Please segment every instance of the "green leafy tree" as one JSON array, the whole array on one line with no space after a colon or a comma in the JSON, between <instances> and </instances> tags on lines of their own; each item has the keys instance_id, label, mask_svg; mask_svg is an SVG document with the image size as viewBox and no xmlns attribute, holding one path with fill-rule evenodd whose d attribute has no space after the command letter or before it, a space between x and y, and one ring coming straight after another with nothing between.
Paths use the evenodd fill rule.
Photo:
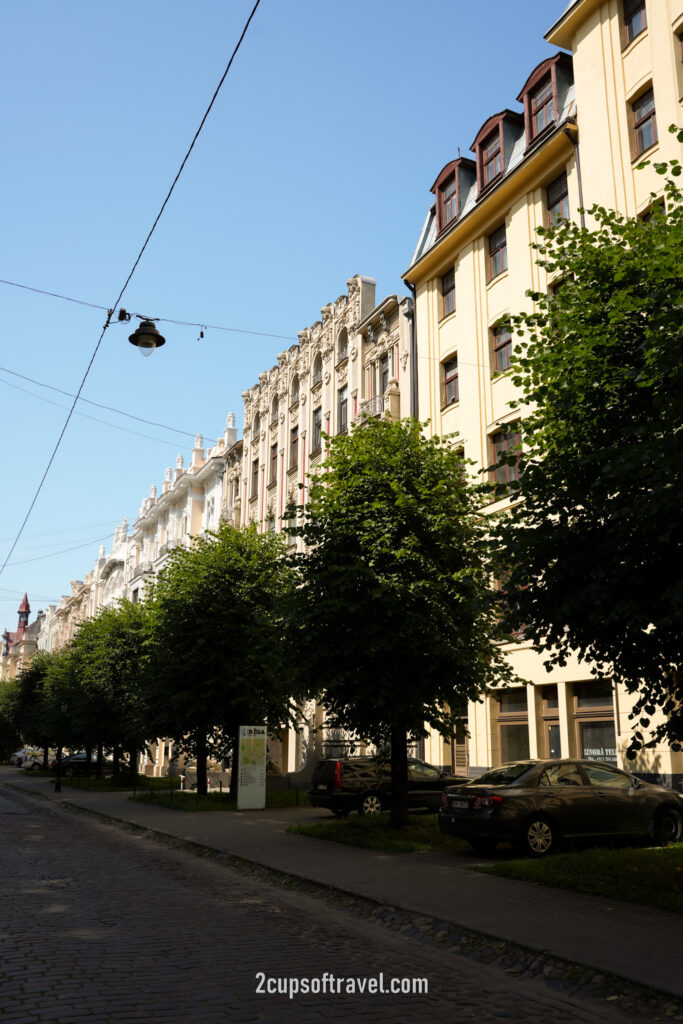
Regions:
<instances>
[{"instance_id":1,"label":"green leafy tree","mask_svg":"<svg viewBox=\"0 0 683 1024\"><path fill-rule=\"evenodd\" d=\"M5 699L7 712L15 728L21 735L26 744L44 749L44 758L47 762L49 744L54 741L54 735L51 731L50 703L47 688L48 670L54 656L47 652L37 651L29 664L22 669L16 679L7 684Z\"/></svg>"},{"instance_id":2,"label":"green leafy tree","mask_svg":"<svg viewBox=\"0 0 683 1024\"><path fill-rule=\"evenodd\" d=\"M117 751L121 747L129 752L131 770L135 770L139 751L143 748L150 728L150 711L147 696L147 649L149 637L149 614L147 605L123 600L114 607L101 609L97 616L81 625L71 645L80 690L78 702L73 710L72 721L78 723L83 745L96 745L100 756L103 746ZM101 756L98 761L101 771Z\"/></svg>"},{"instance_id":3,"label":"green leafy tree","mask_svg":"<svg viewBox=\"0 0 683 1024\"><path fill-rule=\"evenodd\" d=\"M467 712L467 701L479 699L487 687L510 677L499 648L493 641L497 626L488 573L486 525L478 511L479 499L468 480L465 463L450 439L426 438L418 421L395 422L368 420L351 434L328 439L329 449L323 473L312 475L308 502L294 531L305 540L306 552L294 558L302 578L293 615L298 663L313 692L325 705L327 723L381 746L391 745L392 823L401 825L407 821L407 742L426 734L425 723L451 736Z\"/></svg>"},{"instance_id":4,"label":"green leafy tree","mask_svg":"<svg viewBox=\"0 0 683 1024\"><path fill-rule=\"evenodd\" d=\"M0 760L4 761L8 759L11 753L22 746L21 732L18 724L17 711L17 705L19 693L19 688L17 680L13 679L0 682Z\"/></svg>"},{"instance_id":5,"label":"green leafy tree","mask_svg":"<svg viewBox=\"0 0 683 1024\"><path fill-rule=\"evenodd\" d=\"M175 548L150 595L151 647L150 693L157 735L172 736L179 750L197 759L197 792L207 792L206 757L225 758L232 753L239 724L266 722L273 733L288 721L294 709L283 628L283 603L292 588L295 577L283 557L283 539L271 533L259 535L254 526L243 531L222 523L217 531L195 539L191 548Z\"/></svg>"},{"instance_id":6,"label":"green leafy tree","mask_svg":"<svg viewBox=\"0 0 683 1024\"><path fill-rule=\"evenodd\" d=\"M512 319L520 340L513 379L521 391L520 409L531 410L522 420L523 451L520 462L519 502L501 524L502 554L511 572L508 588L512 616L525 625L525 634L544 649L548 668L564 664L572 651L593 662L597 671L636 693L633 753L645 744L666 738L675 744L683 738L683 512L683 360L681 356L681 325L683 318L683 202L676 181L682 167L675 163L655 165L660 173L672 172L665 185L665 205L655 201L648 219L629 219L598 206L588 211L596 226L588 230L568 221L545 231L535 247L540 265L561 284L550 294L532 294L537 310ZM665 718L654 730L651 718L660 708Z\"/></svg>"}]
</instances>

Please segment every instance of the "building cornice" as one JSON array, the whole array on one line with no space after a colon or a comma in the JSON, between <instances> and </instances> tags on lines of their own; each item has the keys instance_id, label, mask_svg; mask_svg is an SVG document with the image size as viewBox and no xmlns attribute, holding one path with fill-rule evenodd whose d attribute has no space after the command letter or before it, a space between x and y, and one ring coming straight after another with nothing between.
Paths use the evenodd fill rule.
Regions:
<instances>
[{"instance_id":1,"label":"building cornice","mask_svg":"<svg viewBox=\"0 0 683 1024\"><path fill-rule=\"evenodd\" d=\"M549 43L570 50L572 49L572 40L579 25L606 0L575 0L574 4L567 9L557 22L553 24L544 37Z\"/></svg>"},{"instance_id":2,"label":"building cornice","mask_svg":"<svg viewBox=\"0 0 683 1024\"><path fill-rule=\"evenodd\" d=\"M564 155L569 156L573 151L573 137L569 138L564 129L573 135L577 132L574 121L564 121L541 145L527 153L522 163L509 173L468 213L440 235L432 247L402 275L403 280L412 285L435 273L446 257L453 250L459 251L472 241L493 228L514 202L542 177L546 176L550 167Z\"/></svg>"}]
</instances>

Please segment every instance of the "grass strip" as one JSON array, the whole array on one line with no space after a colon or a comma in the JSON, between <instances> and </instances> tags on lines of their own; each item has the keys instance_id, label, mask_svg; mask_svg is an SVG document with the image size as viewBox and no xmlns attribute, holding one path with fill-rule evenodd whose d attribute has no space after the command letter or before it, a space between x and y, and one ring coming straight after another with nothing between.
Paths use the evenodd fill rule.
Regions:
<instances>
[{"instance_id":1,"label":"grass strip","mask_svg":"<svg viewBox=\"0 0 683 1024\"><path fill-rule=\"evenodd\" d=\"M615 900L626 901L666 910L683 913L683 843L663 848L591 848L573 852L559 853L540 860L518 860L477 865L474 870L543 885L570 889Z\"/></svg>"},{"instance_id":2,"label":"grass strip","mask_svg":"<svg viewBox=\"0 0 683 1024\"><path fill-rule=\"evenodd\" d=\"M184 812L209 811L237 811L236 800L228 794L212 791L203 797L192 791L175 792L172 796L167 790L159 792L152 788L147 788L143 781L138 792L129 798L137 802L153 803L157 806ZM309 805L308 798L305 792L290 789L266 791L266 808L268 809Z\"/></svg>"},{"instance_id":3,"label":"grass strip","mask_svg":"<svg viewBox=\"0 0 683 1024\"><path fill-rule=\"evenodd\" d=\"M386 853L410 853L437 850L443 852L461 853L469 850L468 843L440 834L436 815L409 815L409 825L404 828L393 828L389 823L389 813L366 816L353 816L343 819L332 819L320 822L294 824L288 827L288 832Z\"/></svg>"}]
</instances>

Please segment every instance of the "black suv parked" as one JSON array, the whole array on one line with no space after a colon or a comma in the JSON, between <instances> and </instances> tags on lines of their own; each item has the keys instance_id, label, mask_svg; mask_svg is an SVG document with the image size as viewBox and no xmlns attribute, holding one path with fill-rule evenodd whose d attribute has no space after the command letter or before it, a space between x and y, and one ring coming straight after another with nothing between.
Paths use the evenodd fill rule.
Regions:
<instances>
[{"instance_id":1,"label":"black suv parked","mask_svg":"<svg viewBox=\"0 0 683 1024\"><path fill-rule=\"evenodd\" d=\"M352 809L361 814L377 813L389 807L391 787L391 769L388 761L369 756L330 758L321 760L315 768L308 796L312 806L326 808L339 817L345 817ZM409 758L408 774L409 804L410 809L426 809L436 812L440 806L444 789L449 786L469 782L467 777L448 774L433 766L413 758Z\"/></svg>"}]
</instances>

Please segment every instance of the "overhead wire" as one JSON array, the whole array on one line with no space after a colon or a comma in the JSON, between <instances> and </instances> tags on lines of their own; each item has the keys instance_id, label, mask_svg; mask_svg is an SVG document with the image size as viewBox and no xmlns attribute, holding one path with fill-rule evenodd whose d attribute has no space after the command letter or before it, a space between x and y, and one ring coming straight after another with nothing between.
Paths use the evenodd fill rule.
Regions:
<instances>
[{"instance_id":1,"label":"overhead wire","mask_svg":"<svg viewBox=\"0 0 683 1024\"><path fill-rule=\"evenodd\" d=\"M190 437L195 437L197 432L191 432L176 428L160 422L152 421L110 406L90 400L81 396L79 401L118 414L145 424L157 427ZM0 371L11 375L33 384L53 391L71 398L75 397L72 393L4 367L0 365ZM99 422L105 423L109 421L95 420ZM212 443L216 443L215 439L210 439ZM39 398L41 396L33 395L33 397ZM9 382L1 381L8 384ZM31 394L33 392L25 392Z\"/></svg>"},{"instance_id":2,"label":"overhead wire","mask_svg":"<svg viewBox=\"0 0 683 1024\"><path fill-rule=\"evenodd\" d=\"M0 576L8 564L36 503L55 458L82 391L107 329L110 325L114 314L138 266L174 190L231 67L261 0L256 0L233 52L171 185L128 275L115 301L107 312L107 317L89 361L66 419L29 507L13 543L0 569Z\"/></svg>"},{"instance_id":3,"label":"overhead wire","mask_svg":"<svg viewBox=\"0 0 683 1024\"><path fill-rule=\"evenodd\" d=\"M197 327L207 330L212 330L272 338L289 341L298 341L296 337L277 334L261 331L211 324L201 321L194 322L162 317L155 317L155 322L169 323L180 326ZM109 307L20 283L3 279L0 279L0 284L17 288L69 302L109 312Z\"/></svg>"}]
</instances>

